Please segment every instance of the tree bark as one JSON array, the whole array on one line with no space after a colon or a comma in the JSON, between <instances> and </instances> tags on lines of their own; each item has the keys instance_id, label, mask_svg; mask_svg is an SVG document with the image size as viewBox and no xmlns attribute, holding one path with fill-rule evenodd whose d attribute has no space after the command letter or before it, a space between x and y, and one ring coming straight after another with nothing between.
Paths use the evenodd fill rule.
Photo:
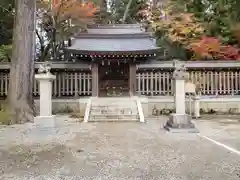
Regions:
<instances>
[{"instance_id":1,"label":"tree bark","mask_svg":"<svg viewBox=\"0 0 240 180\"><path fill-rule=\"evenodd\" d=\"M22 123L34 120L34 103L32 95L34 75L35 44L36 35L35 30L36 0L15 0L16 10L14 25L13 42L12 63L10 71L10 78L8 94L7 103L7 111L9 119L12 124L17 123Z\"/></svg>"}]
</instances>

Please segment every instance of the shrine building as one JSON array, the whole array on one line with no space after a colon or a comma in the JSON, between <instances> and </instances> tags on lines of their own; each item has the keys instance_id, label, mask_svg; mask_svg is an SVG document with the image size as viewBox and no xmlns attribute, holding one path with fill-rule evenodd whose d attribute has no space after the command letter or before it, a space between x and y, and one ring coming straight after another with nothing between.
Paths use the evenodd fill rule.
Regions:
<instances>
[{"instance_id":1,"label":"shrine building","mask_svg":"<svg viewBox=\"0 0 240 180\"><path fill-rule=\"evenodd\" d=\"M145 62L156 57L159 48L157 47L154 39L151 33L145 31L145 29L139 24L120 24L116 25L97 25L89 27L86 32L78 34L74 36L70 47L65 48L65 57L71 61L76 61L76 63L81 63L85 65L87 64L91 72L92 78L91 84L92 96L98 97L111 96L134 96L136 93L136 77L137 65Z\"/></svg>"}]
</instances>

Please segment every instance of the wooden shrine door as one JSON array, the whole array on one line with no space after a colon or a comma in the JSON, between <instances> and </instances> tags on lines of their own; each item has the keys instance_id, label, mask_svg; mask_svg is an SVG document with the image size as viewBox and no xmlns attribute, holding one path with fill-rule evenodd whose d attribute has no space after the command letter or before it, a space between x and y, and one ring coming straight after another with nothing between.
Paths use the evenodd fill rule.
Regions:
<instances>
[{"instance_id":1,"label":"wooden shrine door","mask_svg":"<svg viewBox=\"0 0 240 180\"><path fill-rule=\"evenodd\" d=\"M119 63L115 62L117 63L105 64L99 64L99 96L111 96L109 97L118 96L129 96L129 64L127 63Z\"/></svg>"}]
</instances>

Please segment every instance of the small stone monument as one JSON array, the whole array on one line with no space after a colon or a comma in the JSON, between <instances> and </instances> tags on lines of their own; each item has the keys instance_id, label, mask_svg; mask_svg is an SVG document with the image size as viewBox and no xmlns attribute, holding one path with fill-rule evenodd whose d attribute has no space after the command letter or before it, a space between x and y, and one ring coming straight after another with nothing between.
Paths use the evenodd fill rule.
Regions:
<instances>
[{"instance_id":1,"label":"small stone monument","mask_svg":"<svg viewBox=\"0 0 240 180\"><path fill-rule=\"evenodd\" d=\"M195 119L200 118L200 96L196 94L194 98L193 97L194 103L194 117Z\"/></svg>"},{"instance_id":2,"label":"small stone monument","mask_svg":"<svg viewBox=\"0 0 240 180\"><path fill-rule=\"evenodd\" d=\"M40 81L39 82L40 100L40 112L39 116L35 117L34 122L36 125L44 128L47 127L55 127L55 116L52 115L52 81L56 79L56 76L50 73L51 67L50 63L46 62L46 63L40 65L39 69L38 70L38 74L35 75L36 80Z\"/></svg>"},{"instance_id":3,"label":"small stone monument","mask_svg":"<svg viewBox=\"0 0 240 180\"><path fill-rule=\"evenodd\" d=\"M175 112L174 114L170 114L169 119L166 124L165 127L168 131L175 132L198 132L196 128L195 130L195 126L191 121L191 116L187 114L186 115L185 100L185 80L188 79L188 74L184 65L177 61L173 61L174 68L175 68L173 73L174 87L174 93L175 91L174 98L175 108Z\"/></svg>"},{"instance_id":4,"label":"small stone monument","mask_svg":"<svg viewBox=\"0 0 240 180\"><path fill-rule=\"evenodd\" d=\"M196 118L196 119L201 117L200 112L200 101L201 97L200 99L201 90L201 86L200 82L197 82L196 85L196 93L194 99L194 118Z\"/></svg>"}]
</instances>

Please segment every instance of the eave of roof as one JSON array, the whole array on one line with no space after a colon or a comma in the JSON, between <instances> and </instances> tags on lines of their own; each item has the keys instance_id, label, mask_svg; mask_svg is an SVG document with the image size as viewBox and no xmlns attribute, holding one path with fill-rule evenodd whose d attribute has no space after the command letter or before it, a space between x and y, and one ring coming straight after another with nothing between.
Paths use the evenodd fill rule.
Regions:
<instances>
[{"instance_id":1,"label":"eave of roof","mask_svg":"<svg viewBox=\"0 0 240 180\"><path fill-rule=\"evenodd\" d=\"M76 39L73 40L72 46L66 48L65 50L68 51L80 54L93 54L91 53L100 54L146 54L155 53L159 48L160 47L156 47L155 39L151 38L150 37L150 36L145 34L137 35L132 35L132 38L130 35L126 36L127 35L122 35L121 37L115 38L111 35L105 35L101 37L96 38L88 34L85 34L85 36L80 38Z\"/></svg>"},{"instance_id":2,"label":"eave of roof","mask_svg":"<svg viewBox=\"0 0 240 180\"><path fill-rule=\"evenodd\" d=\"M65 49L65 51L78 54L86 55L94 57L108 55L112 56L116 55L116 56L120 55L129 56L137 56L139 55L140 57L146 55L151 55L156 56L157 51L161 48L156 47L158 48L143 50L137 50L125 51L127 50L121 51L105 50L100 51L92 50L85 50L69 49Z\"/></svg>"}]
</instances>

